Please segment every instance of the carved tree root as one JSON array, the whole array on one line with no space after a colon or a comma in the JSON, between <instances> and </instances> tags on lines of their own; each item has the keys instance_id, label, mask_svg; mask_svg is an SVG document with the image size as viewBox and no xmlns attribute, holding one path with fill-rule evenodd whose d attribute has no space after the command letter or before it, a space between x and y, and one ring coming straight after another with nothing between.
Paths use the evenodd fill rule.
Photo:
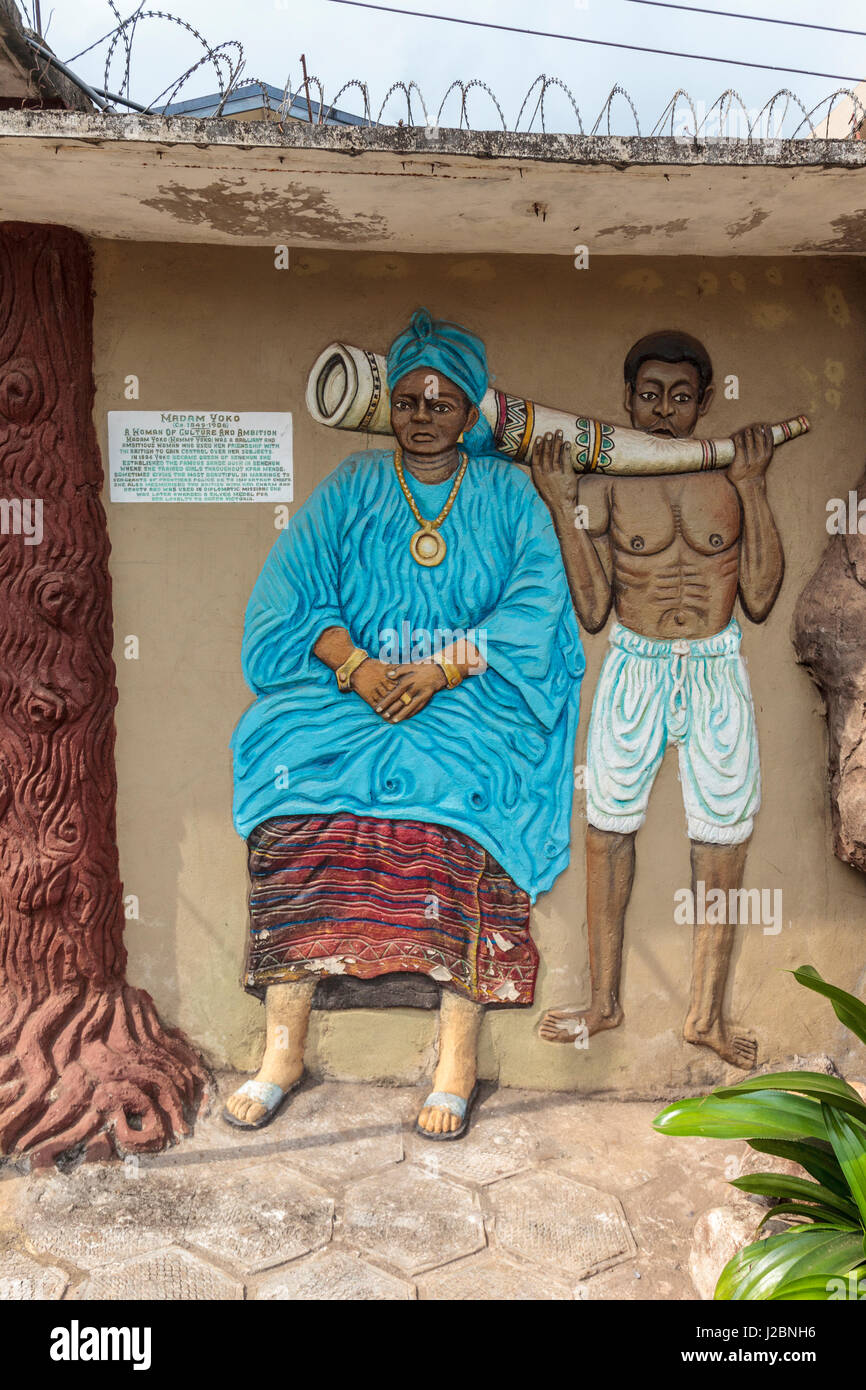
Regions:
<instances>
[{"instance_id":1,"label":"carved tree root","mask_svg":"<svg viewBox=\"0 0 866 1390\"><path fill-rule=\"evenodd\" d=\"M3 1058L7 1081L0 1094L0 1151L26 1155L34 1166L47 1166L73 1151L89 1159L158 1150L191 1130L190 1122L208 1089L207 1072L179 1032L162 1027L149 994L126 985L65 999L64 1016L58 1019L57 999L53 998L30 1016L12 1053Z\"/></svg>"},{"instance_id":2,"label":"carved tree root","mask_svg":"<svg viewBox=\"0 0 866 1390\"><path fill-rule=\"evenodd\" d=\"M206 1092L206 1069L181 1034L161 1025L149 995L125 984L124 913L115 837L114 690L108 534L100 498L102 471L92 419L92 286L89 247L69 229L0 223L0 496L30 515L28 526L0 536L0 1154L24 1155L43 1167L70 1153L90 1159L161 1148L189 1130L189 1122Z\"/></svg>"}]
</instances>

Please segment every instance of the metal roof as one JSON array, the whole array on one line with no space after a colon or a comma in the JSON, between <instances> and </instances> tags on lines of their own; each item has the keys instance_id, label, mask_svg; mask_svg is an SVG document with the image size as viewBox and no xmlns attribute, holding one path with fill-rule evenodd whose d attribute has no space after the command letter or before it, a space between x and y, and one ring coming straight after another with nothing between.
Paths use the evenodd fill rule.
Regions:
<instances>
[{"instance_id":1,"label":"metal roof","mask_svg":"<svg viewBox=\"0 0 866 1390\"><path fill-rule=\"evenodd\" d=\"M222 107L221 115L226 116L259 109L269 104L274 111L280 110L286 89L259 82L248 82L236 88ZM173 116L178 115L201 118L215 116L223 96L219 92L157 108L161 114ZM320 103L311 98L308 106L306 94L291 93L291 101L286 114L291 118L309 121L309 108L312 109L314 123L319 123ZM321 124L361 126L370 124L365 118L325 105L325 117Z\"/></svg>"}]
</instances>

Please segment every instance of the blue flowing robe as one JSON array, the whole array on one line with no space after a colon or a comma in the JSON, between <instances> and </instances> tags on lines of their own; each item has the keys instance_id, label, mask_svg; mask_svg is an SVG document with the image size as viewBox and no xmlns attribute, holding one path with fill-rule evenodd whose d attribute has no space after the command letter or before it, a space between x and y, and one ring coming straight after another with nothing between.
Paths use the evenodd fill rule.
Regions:
<instances>
[{"instance_id":1,"label":"blue flowing robe","mask_svg":"<svg viewBox=\"0 0 866 1390\"><path fill-rule=\"evenodd\" d=\"M391 450L352 454L316 489L272 548L247 605L243 646L244 677L256 697L234 730L234 824L241 837L272 816L339 813L448 825L487 849L531 899L550 886L568 862L573 780L572 763L584 658L554 527L528 476L512 463L494 457L472 456L452 510L441 528L448 552L439 567L422 568L410 556L409 540L418 526L400 489ZM434 695L423 711L392 726L354 693L340 694L333 673L311 650L324 628L346 627L355 644L386 661L417 659L448 643L436 634L466 633L485 654L488 669ZM423 484L406 475L422 517L437 517L454 483ZM397 648L409 634L416 650Z\"/></svg>"}]
</instances>

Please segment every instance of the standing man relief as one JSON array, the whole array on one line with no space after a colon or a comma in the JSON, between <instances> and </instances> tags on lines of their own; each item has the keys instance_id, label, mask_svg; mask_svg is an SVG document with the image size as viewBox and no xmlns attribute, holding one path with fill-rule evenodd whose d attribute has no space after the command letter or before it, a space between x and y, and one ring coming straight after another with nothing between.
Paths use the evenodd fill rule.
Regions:
<instances>
[{"instance_id":1,"label":"standing man relief","mask_svg":"<svg viewBox=\"0 0 866 1390\"><path fill-rule=\"evenodd\" d=\"M616 619L593 703L587 749L587 907L591 971L590 1007L548 1010L539 1033L548 1042L573 1042L578 1028L592 1034L621 1024L620 982L625 918L634 882L636 833L644 821L653 784L668 744L676 745L691 849L692 888L723 889L726 902L742 884L746 855L760 801L760 767L753 706L734 610L737 599L749 620L762 623L774 605L784 573L783 551L766 492L766 474L775 449L770 425L754 425L734 435L735 458L726 471L633 478L574 474L560 431L537 440L532 455L533 480L550 510L560 542L575 609L584 627L599 632L613 607ZM625 361L625 405L633 427L653 435L681 439L691 436L713 400L712 365L705 346L685 332L662 330L634 344ZM695 925L690 1007L683 1032L686 1042L711 1048L727 1062L746 1070L756 1065L755 1035L725 1018L724 1003L736 923ZM577 505L586 507L587 526L576 526Z\"/></svg>"}]
</instances>

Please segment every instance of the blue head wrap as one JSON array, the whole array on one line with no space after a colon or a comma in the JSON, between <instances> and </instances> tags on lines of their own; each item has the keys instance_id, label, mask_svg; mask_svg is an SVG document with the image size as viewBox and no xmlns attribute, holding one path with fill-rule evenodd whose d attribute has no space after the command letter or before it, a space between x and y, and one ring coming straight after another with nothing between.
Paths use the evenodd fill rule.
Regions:
<instances>
[{"instance_id":1,"label":"blue head wrap","mask_svg":"<svg viewBox=\"0 0 866 1390\"><path fill-rule=\"evenodd\" d=\"M450 322L433 320L427 309L421 308L414 313L409 327L393 341L387 356L388 383L393 387L401 378L417 368L424 367L442 375L459 387L473 404L479 407L490 382L485 346L482 341L462 327ZM481 415L476 425L465 434L464 447L471 454L495 454L496 450L491 429Z\"/></svg>"}]
</instances>

